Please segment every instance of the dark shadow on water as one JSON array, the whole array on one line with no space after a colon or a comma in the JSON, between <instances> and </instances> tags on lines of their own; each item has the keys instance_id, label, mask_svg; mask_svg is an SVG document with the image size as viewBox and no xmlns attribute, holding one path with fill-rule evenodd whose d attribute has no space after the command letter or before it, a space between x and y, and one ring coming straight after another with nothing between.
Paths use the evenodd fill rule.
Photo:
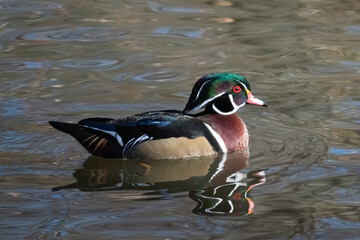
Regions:
<instances>
[{"instance_id":1,"label":"dark shadow on water","mask_svg":"<svg viewBox=\"0 0 360 240\"><path fill-rule=\"evenodd\" d=\"M68 185L56 187L51 190L56 191L67 189L78 189L82 191L138 190L151 190L143 194L152 195L160 195L163 199L171 198L173 193L189 192L189 197L194 200L197 204L193 211L195 214L218 215L247 215L253 213L254 203L250 195L251 190L256 186L265 183L265 170L247 172L243 169L248 166L248 155L241 153L233 153L233 154L187 159L155 160L138 161L130 160L116 160L104 159L91 156L86 160L81 169L76 169L73 175L78 181Z\"/></svg>"}]
</instances>

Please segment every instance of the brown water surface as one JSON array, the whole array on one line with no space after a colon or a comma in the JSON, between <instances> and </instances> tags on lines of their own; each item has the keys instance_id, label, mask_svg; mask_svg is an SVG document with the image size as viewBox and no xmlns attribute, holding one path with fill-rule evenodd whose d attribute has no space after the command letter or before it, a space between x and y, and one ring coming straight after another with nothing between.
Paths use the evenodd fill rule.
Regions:
<instances>
[{"instance_id":1,"label":"brown water surface","mask_svg":"<svg viewBox=\"0 0 360 240\"><path fill-rule=\"evenodd\" d=\"M360 235L360 165L360 5L357 0L279 1L125 1L103 0L71 1L65 0L0 0L0 175L0 236L5 239L279 239L357 239ZM232 72L244 75L250 81L254 95L268 102L268 109L245 105L239 112L250 132L250 157L242 154L182 160L133 162L120 160L105 160L92 157L72 138L53 129L48 125L47 120L77 121L87 117L117 117L158 109L183 109L196 78L214 72Z\"/></svg>"}]
</instances>

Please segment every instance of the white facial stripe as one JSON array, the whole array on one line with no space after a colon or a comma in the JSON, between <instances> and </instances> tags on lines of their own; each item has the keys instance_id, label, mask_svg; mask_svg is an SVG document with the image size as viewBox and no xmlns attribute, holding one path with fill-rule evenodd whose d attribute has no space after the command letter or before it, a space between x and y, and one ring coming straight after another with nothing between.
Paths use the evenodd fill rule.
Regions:
<instances>
[{"instance_id":1,"label":"white facial stripe","mask_svg":"<svg viewBox=\"0 0 360 240\"><path fill-rule=\"evenodd\" d=\"M222 154L223 153L227 153L227 148L224 141L220 135L209 125L206 123L204 123L205 125L209 130L213 136L215 138L221 149Z\"/></svg>"},{"instance_id":2,"label":"white facial stripe","mask_svg":"<svg viewBox=\"0 0 360 240\"><path fill-rule=\"evenodd\" d=\"M250 91L246 86L246 85L241 82L238 83L242 84L247 91L246 92Z\"/></svg>"},{"instance_id":3,"label":"white facial stripe","mask_svg":"<svg viewBox=\"0 0 360 240\"><path fill-rule=\"evenodd\" d=\"M119 136L117 132L112 131L108 131L101 129L97 128L84 125L80 125L80 126L91 129L106 133L116 138L118 142L121 146L122 147L124 146L123 141L121 137L122 136Z\"/></svg>"},{"instance_id":4,"label":"white facial stripe","mask_svg":"<svg viewBox=\"0 0 360 240\"><path fill-rule=\"evenodd\" d=\"M231 110L233 111L227 112L223 112L216 107L214 103L213 102L212 107L215 111L216 112L219 114L224 115L230 115L236 112L238 110L236 109Z\"/></svg>"},{"instance_id":5,"label":"white facial stripe","mask_svg":"<svg viewBox=\"0 0 360 240\"><path fill-rule=\"evenodd\" d=\"M196 101L199 96L201 91L204 86L205 85L210 81L212 81L210 80L212 79L208 80L203 83L199 89L196 97L193 101L194 103Z\"/></svg>"},{"instance_id":6,"label":"white facial stripe","mask_svg":"<svg viewBox=\"0 0 360 240\"><path fill-rule=\"evenodd\" d=\"M246 86L246 85L241 82L238 82L243 85L244 88L248 90Z\"/></svg>"},{"instance_id":7,"label":"white facial stripe","mask_svg":"<svg viewBox=\"0 0 360 240\"><path fill-rule=\"evenodd\" d=\"M231 94L228 95L231 103L233 107L233 108L237 110L237 109L240 107L236 105L233 99L233 95Z\"/></svg>"},{"instance_id":8,"label":"white facial stripe","mask_svg":"<svg viewBox=\"0 0 360 240\"><path fill-rule=\"evenodd\" d=\"M232 94L228 94L230 102L231 102L233 109L232 111L228 112L223 112L216 107L214 103L213 102L212 107L218 114L225 115L230 115L234 113L241 107L245 105L245 102L242 104L238 106L239 105L236 105L233 99L233 95Z\"/></svg>"},{"instance_id":9,"label":"white facial stripe","mask_svg":"<svg viewBox=\"0 0 360 240\"><path fill-rule=\"evenodd\" d=\"M228 94L231 95L229 97L232 104L235 110L236 107L236 111L241 107L245 105L245 102L240 105L236 105L236 104L233 99L233 95L232 94Z\"/></svg>"},{"instance_id":10,"label":"white facial stripe","mask_svg":"<svg viewBox=\"0 0 360 240\"><path fill-rule=\"evenodd\" d=\"M197 110L201 108L209 102L215 99L216 98L220 97L221 96L227 92L223 92L218 94L212 98L208 99L205 101L199 106L199 105L194 108L193 110Z\"/></svg>"}]
</instances>

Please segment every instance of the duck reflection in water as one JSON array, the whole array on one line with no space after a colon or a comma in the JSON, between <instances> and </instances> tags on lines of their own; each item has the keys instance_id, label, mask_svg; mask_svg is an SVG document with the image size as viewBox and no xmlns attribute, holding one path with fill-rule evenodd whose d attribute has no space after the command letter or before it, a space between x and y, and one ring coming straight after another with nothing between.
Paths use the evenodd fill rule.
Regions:
<instances>
[{"instance_id":1,"label":"duck reflection in water","mask_svg":"<svg viewBox=\"0 0 360 240\"><path fill-rule=\"evenodd\" d=\"M183 192L189 192L189 197L195 201L197 205L192 212L196 214L219 215L247 215L253 212L254 204L250 194L253 187L265 183L265 170L260 170L247 172L243 169L248 166L248 153L236 153L205 157L186 159L156 160L139 161L117 160L106 159L90 156L86 161L81 169L76 169L73 175L78 181L68 185L56 187L51 190L56 191L67 189L78 189L82 191L130 190L152 190L151 194L159 194L164 198L171 197L171 194Z\"/></svg>"}]
</instances>

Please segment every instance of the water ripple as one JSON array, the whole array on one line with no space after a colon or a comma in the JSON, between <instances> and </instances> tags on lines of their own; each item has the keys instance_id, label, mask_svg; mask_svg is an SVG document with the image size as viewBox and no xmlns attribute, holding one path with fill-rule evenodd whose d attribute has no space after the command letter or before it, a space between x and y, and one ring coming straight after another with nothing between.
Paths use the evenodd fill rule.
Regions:
<instances>
[{"instance_id":1,"label":"water ripple","mask_svg":"<svg viewBox=\"0 0 360 240\"><path fill-rule=\"evenodd\" d=\"M122 81L126 81L147 82L173 82L180 81L185 78L184 77L184 73L182 72L178 72L166 70L160 70L156 71L147 71L146 73L138 72L125 73L117 74L115 78L117 80Z\"/></svg>"},{"instance_id":2,"label":"water ripple","mask_svg":"<svg viewBox=\"0 0 360 240\"><path fill-rule=\"evenodd\" d=\"M22 99L14 98L16 99L0 99L2 105L0 105L0 116L5 116L7 117L20 115L24 113L25 112L24 107L25 109L24 104Z\"/></svg>"},{"instance_id":3,"label":"water ripple","mask_svg":"<svg viewBox=\"0 0 360 240\"><path fill-rule=\"evenodd\" d=\"M353 26L349 26L348 25L347 30L350 34L360 35L360 25L351 25Z\"/></svg>"},{"instance_id":4,"label":"water ripple","mask_svg":"<svg viewBox=\"0 0 360 240\"><path fill-rule=\"evenodd\" d=\"M63 9L64 7L63 5L57 2L51 1L52 2L36 1L29 1L23 2L16 1L10 3L0 4L0 9L6 11L13 13L18 12L39 11L39 9L43 9L47 11L52 10Z\"/></svg>"},{"instance_id":5,"label":"water ripple","mask_svg":"<svg viewBox=\"0 0 360 240\"><path fill-rule=\"evenodd\" d=\"M98 27L90 27L78 26L76 27L72 27L64 28L56 30L53 30L54 27L48 28L33 28L31 33L25 33L17 37L16 39L21 40L39 40L44 41L48 40L67 41L92 42L103 41L116 40L128 37L128 33L127 31L114 28Z\"/></svg>"},{"instance_id":6,"label":"water ripple","mask_svg":"<svg viewBox=\"0 0 360 240\"><path fill-rule=\"evenodd\" d=\"M287 128L283 126L272 127L272 129L265 129L263 125L259 130L250 126L250 131L251 135L250 142L250 151L253 162L260 163L265 160L269 161L270 158L272 162L267 162L266 166L283 166L287 164L296 165L302 162L306 162L303 167L307 167L326 157L328 153L328 145L324 138L314 133L312 133L302 129ZM295 162L294 159L298 159Z\"/></svg>"},{"instance_id":7,"label":"water ripple","mask_svg":"<svg viewBox=\"0 0 360 240\"><path fill-rule=\"evenodd\" d=\"M156 34L160 36L162 35L166 35L168 37L174 36L178 36L192 38L201 38L203 35L205 31L203 28L188 28L190 27L184 28L177 28L166 26L161 26L157 27L152 31Z\"/></svg>"},{"instance_id":8,"label":"water ripple","mask_svg":"<svg viewBox=\"0 0 360 240\"><path fill-rule=\"evenodd\" d=\"M201 8L195 8L194 6L190 7L174 6L168 6L170 5L164 6L164 4L160 5L161 4L153 2L148 5L148 6L153 12L168 13L202 13L206 12L206 10Z\"/></svg>"},{"instance_id":9,"label":"water ripple","mask_svg":"<svg viewBox=\"0 0 360 240\"><path fill-rule=\"evenodd\" d=\"M63 60L61 65L64 67L71 68L85 68L83 69L91 68L89 69L96 68L100 68L104 69L105 68L107 69L112 68L118 64L120 62L117 60L110 60L92 59L70 59L66 60Z\"/></svg>"}]
</instances>

